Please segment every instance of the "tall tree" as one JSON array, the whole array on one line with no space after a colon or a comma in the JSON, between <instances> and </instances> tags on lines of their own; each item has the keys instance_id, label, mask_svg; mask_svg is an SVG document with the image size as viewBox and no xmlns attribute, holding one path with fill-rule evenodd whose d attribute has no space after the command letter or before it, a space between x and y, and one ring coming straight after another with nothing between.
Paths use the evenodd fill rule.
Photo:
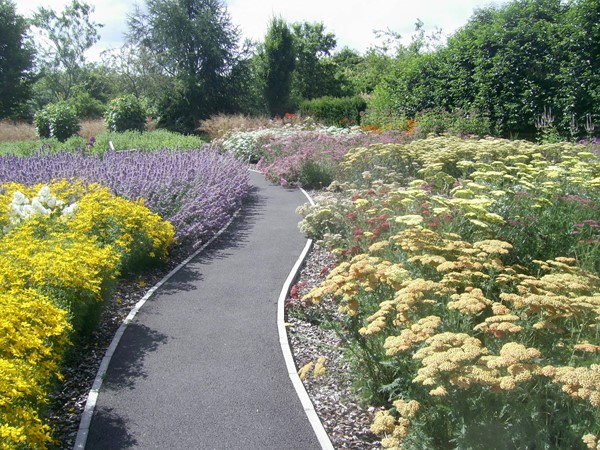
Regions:
<instances>
[{"instance_id":1,"label":"tall tree","mask_svg":"<svg viewBox=\"0 0 600 450\"><path fill-rule=\"evenodd\" d=\"M336 67L329 57L336 46L335 34L326 32L323 23L312 23L304 22L292 24L292 28L295 41L296 55L296 67L294 72L293 89L296 102L305 99L311 99L327 95L337 96L339 88L335 75Z\"/></svg>"},{"instance_id":2,"label":"tall tree","mask_svg":"<svg viewBox=\"0 0 600 450\"><path fill-rule=\"evenodd\" d=\"M238 73L235 69L242 57L238 50L239 31L232 23L223 0L146 0L145 12L139 9L129 18L128 23L130 31L128 37L131 42L147 50L155 59L162 71L176 79L176 92L164 99L161 109L163 114L161 118L163 125L183 131L192 131L197 120L202 119L231 106L228 102L234 78Z\"/></svg>"},{"instance_id":3,"label":"tall tree","mask_svg":"<svg viewBox=\"0 0 600 450\"><path fill-rule=\"evenodd\" d=\"M49 8L40 7L33 16L32 23L39 31L41 49L38 62L39 68L46 81L46 87L53 92L56 100L68 100L73 92L73 88L82 81L86 64L85 52L97 42L99 38L98 29L104 25L93 22L90 17L94 10L92 6L78 0L73 0L60 14Z\"/></svg>"},{"instance_id":4,"label":"tall tree","mask_svg":"<svg viewBox=\"0 0 600 450\"><path fill-rule=\"evenodd\" d=\"M266 34L264 44L260 51L260 55L262 66L262 76L264 84L264 94L269 112L273 116L281 116L287 111L291 110L290 105L290 98L292 78L292 74L295 67L295 60L296 56L294 46L294 39L288 24L281 18L273 17Z\"/></svg>"},{"instance_id":5,"label":"tall tree","mask_svg":"<svg viewBox=\"0 0 600 450\"><path fill-rule=\"evenodd\" d=\"M19 108L31 95L32 72L34 53L33 48L27 37L28 26L24 18L16 14L15 4L10 0L0 0L0 119L8 117L14 117L19 114Z\"/></svg>"}]
</instances>

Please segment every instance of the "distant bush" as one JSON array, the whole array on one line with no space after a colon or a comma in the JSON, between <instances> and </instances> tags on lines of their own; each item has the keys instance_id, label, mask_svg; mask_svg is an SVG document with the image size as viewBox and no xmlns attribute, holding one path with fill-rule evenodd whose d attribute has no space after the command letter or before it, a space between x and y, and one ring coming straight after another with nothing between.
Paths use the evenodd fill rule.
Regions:
<instances>
[{"instance_id":1,"label":"distant bush","mask_svg":"<svg viewBox=\"0 0 600 450\"><path fill-rule=\"evenodd\" d=\"M76 111L67 103L62 101L53 104L49 104L35 115L35 125L37 134L41 138L55 138L61 142L65 141L72 136L78 133L80 126Z\"/></svg>"},{"instance_id":2,"label":"distant bush","mask_svg":"<svg viewBox=\"0 0 600 450\"><path fill-rule=\"evenodd\" d=\"M300 115L313 117L316 121L327 125L338 126L351 126L360 124L361 113L365 110L367 105L365 100L361 96L339 98L326 96L326 97L303 101L300 105Z\"/></svg>"},{"instance_id":3,"label":"distant bush","mask_svg":"<svg viewBox=\"0 0 600 450\"><path fill-rule=\"evenodd\" d=\"M135 131L144 131L146 122L146 109L138 97L130 94L125 96L113 99L109 104L105 113L105 119L107 127L110 131L117 132L121 132L130 130Z\"/></svg>"},{"instance_id":4,"label":"distant bush","mask_svg":"<svg viewBox=\"0 0 600 450\"><path fill-rule=\"evenodd\" d=\"M69 103L74 109L77 115L77 117L81 119L96 118L102 117L107 107L99 100L93 97L87 91L82 91L76 93L69 101Z\"/></svg>"}]
</instances>

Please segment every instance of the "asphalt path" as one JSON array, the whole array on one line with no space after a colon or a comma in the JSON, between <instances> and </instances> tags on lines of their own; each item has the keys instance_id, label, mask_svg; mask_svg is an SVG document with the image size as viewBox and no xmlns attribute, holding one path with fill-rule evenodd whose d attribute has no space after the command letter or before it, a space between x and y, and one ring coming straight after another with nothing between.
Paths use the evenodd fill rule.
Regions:
<instances>
[{"instance_id":1,"label":"asphalt path","mask_svg":"<svg viewBox=\"0 0 600 450\"><path fill-rule=\"evenodd\" d=\"M112 358L98 396L88 435L86 449L177 449L312 450L321 448L287 373L277 330L277 301L284 282L307 242L296 226L301 218L294 211L307 200L299 190L289 190L269 184L259 174L251 173L252 192L240 215L222 235L158 289L127 327Z\"/></svg>"}]
</instances>

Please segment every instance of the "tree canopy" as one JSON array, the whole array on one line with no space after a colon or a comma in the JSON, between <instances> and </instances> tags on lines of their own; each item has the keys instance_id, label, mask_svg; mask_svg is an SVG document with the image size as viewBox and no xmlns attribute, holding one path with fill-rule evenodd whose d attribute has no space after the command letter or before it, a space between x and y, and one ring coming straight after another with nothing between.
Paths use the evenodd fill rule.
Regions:
<instances>
[{"instance_id":1,"label":"tree canopy","mask_svg":"<svg viewBox=\"0 0 600 450\"><path fill-rule=\"evenodd\" d=\"M177 95L162 99L163 123L173 125L191 131L195 126L195 121L205 118L225 107L228 101L236 66L242 58L238 50L239 31L232 23L224 3L220 0L146 0L145 12L139 9L129 18L129 40L153 56L160 70L174 78Z\"/></svg>"},{"instance_id":2,"label":"tree canopy","mask_svg":"<svg viewBox=\"0 0 600 450\"><path fill-rule=\"evenodd\" d=\"M85 52L97 42L99 38L98 29L104 25L93 22L90 17L94 10L88 3L72 0L60 14L49 8L43 7L38 8L32 19L33 26L37 28L42 38L40 42L41 46L37 63L39 69L43 74L47 83L47 88L53 92L56 100L66 100L70 98L75 87L82 82L86 65L86 59Z\"/></svg>"},{"instance_id":3,"label":"tree canopy","mask_svg":"<svg viewBox=\"0 0 600 450\"><path fill-rule=\"evenodd\" d=\"M10 0L0 0L0 119L19 116L20 107L31 95L31 86L33 79L34 48L27 37L28 26L26 20L16 13L15 4Z\"/></svg>"}]
</instances>

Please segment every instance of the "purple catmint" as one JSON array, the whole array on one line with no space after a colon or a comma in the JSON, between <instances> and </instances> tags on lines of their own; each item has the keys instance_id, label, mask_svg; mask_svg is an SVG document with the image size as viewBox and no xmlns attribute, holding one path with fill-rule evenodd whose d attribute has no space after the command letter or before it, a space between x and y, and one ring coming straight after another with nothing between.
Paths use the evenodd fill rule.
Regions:
<instances>
[{"instance_id":1,"label":"purple catmint","mask_svg":"<svg viewBox=\"0 0 600 450\"><path fill-rule=\"evenodd\" d=\"M52 154L38 154L30 157L0 156L0 182L16 182L28 185L48 182L54 179L82 179L87 182L98 182L108 187L115 194L134 201L143 198L147 207L172 223L176 230L178 243L198 245L224 225L241 203L249 188L247 165L228 154L220 154L208 149L181 151L165 149L157 152L133 151L113 151L98 155L85 155L81 153L63 152Z\"/></svg>"}]
</instances>

